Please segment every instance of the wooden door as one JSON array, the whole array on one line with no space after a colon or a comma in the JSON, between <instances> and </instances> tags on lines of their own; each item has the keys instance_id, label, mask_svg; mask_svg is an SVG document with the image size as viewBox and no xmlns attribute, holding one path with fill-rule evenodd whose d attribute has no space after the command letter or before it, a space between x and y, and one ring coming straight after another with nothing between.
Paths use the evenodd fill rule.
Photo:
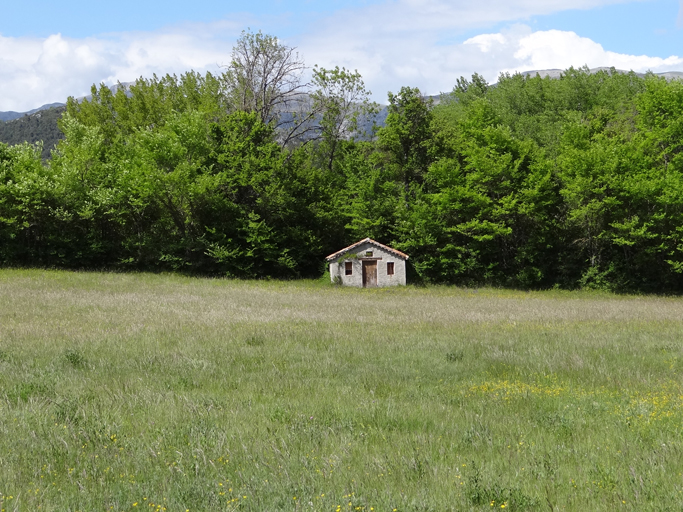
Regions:
<instances>
[{"instance_id":1,"label":"wooden door","mask_svg":"<svg viewBox=\"0 0 683 512\"><path fill-rule=\"evenodd\" d=\"M363 271L363 287L377 287L377 261L363 261L362 269Z\"/></svg>"}]
</instances>

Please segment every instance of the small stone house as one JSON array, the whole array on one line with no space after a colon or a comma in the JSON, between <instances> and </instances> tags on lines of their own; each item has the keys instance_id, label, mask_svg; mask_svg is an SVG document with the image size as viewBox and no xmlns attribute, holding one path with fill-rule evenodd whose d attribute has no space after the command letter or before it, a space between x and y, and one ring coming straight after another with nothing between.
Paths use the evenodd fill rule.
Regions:
<instances>
[{"instance_id":1,"label":"small stone house","mask_svg":"<svg viewBox=\"0 0 683 512\"><path fill-rule=\"evenodd\" d=\"M406 254L367 238L326 257L328 263L332 282L339 282L343 285L363 288L402 285L406 285L406 262L409 258Z\"/></svg>"}]
</instances>

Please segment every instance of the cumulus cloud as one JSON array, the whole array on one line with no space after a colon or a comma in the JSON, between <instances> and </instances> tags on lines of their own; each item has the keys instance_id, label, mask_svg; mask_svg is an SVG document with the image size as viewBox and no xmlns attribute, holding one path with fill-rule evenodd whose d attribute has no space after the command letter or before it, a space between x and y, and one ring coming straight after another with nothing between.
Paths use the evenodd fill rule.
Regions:
<instances>
[{"instance_id":1,"label":"cumulus cloud","mask_svg":"<svg viewBox=\"0 0 683 512\"><path fill-rule=\"evenodd\" d=\"M323 66L339 65L359 70L372 90L377 101L386 101L386 91L396 91L403 85L417 86L426 93L433 94L451 90L459 77L478 72L493 82L501 72L545 68L564 68L571 65L612 66L640 70L679 66L677 57L656 60L646 56L638 57L606 51L597 43L570 32L551 31L532 33L531 27L517 22L531 17L571 9L587 9L624 2L619 0L482 0L476 2L459 0L397 0L387 9L387 4L371 5L362 10L339 11L334 17L318 22L315 29L295 39L309 60ZM458 40L460 35L480 27L483 33L487 27L508 23L508 29L497 33L485 33L465 41Z\"/></svg>"},{"instance_id":2,"label":"cumulus cloud","mask_svg":"<svg viewBox=\"0 0 683 512\"><path fill-rule=\"evenodd\" d=\"M132 81L141 76L149 78L152 74L181 73L189 70L218 72L221 65L229 61L232 46L243 26L232 23L222 22L200 26L189 25L155 33L136 33L114 34L82 39L74 39L55 34L43 39L0 37L0 110L24 111L48 103L65 101L68 96L81 96L89 94L91 85L103 83L110 85L120 82Z\"/></svg>"},{"instance_id":3,"label":"cumulus cloud","mask_svg":"<svg viewBox=\"0 0 683 512\"><path fill-rule=\"evenodd\" d=\"M550 30L533 32L526 26L520 26L505 33L483 34L466 40L462 46L473 48L486 60L489 74L496 69L500 72L509 72L555 68L565 69L571 66L606 67L642 72L649 71L660 72L683 68L683 58L676 56L665 58L624 54L606 50L599 44L588 38L582 37L571 31Z\"/></svg>"},{"instance_id":4,"label":"cumulus cloud","mask_svg":"<svg viewBox=\"0 0 683 512\"><path fill-rule=\"evenodd\" d=\"M397 91L402 85L417 86L429 94L451 90L459 76L478 72L493 82L500 72L575 66L613 66L626 69L663 71L683 68L680 58L673 56L666 59L618 54L572 32L546 31L533 32L528 26L514 23L530 17L570 9L586 9L633 0L436 0L388 0L355 9L341 10L306 25L304 31L284 41L299 48L307 63L329 67L337 65L359 70L378 102L386 101L386 91ZM250 26L276 35L283 20L271 19L256 20L243 17L212 23L180 25L155 32L109 34L74 40L55 33L45 39L0 37L0 110L27 110L45 103L64 101L65 97L87 95L92 84L133 81L136 77L185 72L189 70L219 72L221 64L228 63L232 46L243 28ZM506 30L487 34L486 29L500 23L512 24ZM463 41L462 34L478 28L484 33Z\"/></svg>"}]
</instances>

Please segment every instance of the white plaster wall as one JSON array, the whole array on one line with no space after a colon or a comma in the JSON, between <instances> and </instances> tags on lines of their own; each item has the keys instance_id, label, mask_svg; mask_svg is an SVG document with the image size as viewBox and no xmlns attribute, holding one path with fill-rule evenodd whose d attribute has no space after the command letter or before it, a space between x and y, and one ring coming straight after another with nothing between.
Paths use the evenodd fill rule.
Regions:
<instances>
[{"instance_id":1,"label":"white plaster wall","mask_svg":"<svg viewBox=\"0 0 683 512\"><path fill-rule=\"evenodd\" d=\"M377 261L377 275L378 287L401 285L406 285L406 260L382 249L370 243L366 242L358 247L353 251L346 253L330 263L330 273L331 279L334 283L336 275L340 277L344 286L362 287L362 260L356 258L363 258L368 250L373 252L373 258L383 258ZM345 276L345 261L350 261L353 266L353 272L351 276ZM394 262L394 275L387 275L387 262ZM350 256L353 258L350 259L344 259Z\"/></svg>"}]
</instances>

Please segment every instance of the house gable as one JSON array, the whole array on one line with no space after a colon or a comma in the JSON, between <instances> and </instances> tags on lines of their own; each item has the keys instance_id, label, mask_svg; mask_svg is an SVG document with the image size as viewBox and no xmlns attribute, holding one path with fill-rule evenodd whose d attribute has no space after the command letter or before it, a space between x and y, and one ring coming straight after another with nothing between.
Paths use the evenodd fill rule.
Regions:
<instances>
[{"instance_id":1,"label":"house gable","mask_svg":"<svg viewBox=\"0 0 683 512\"><path fill-rule=\"evenodd\" d=\"M334 260L349 252L350 252L364 244L371 244L375 246L380 249L390 253L405 260L409 259L409 256L402 252L380 243L370 238L366 238L330 255L325 258L329 262Z\"/></svg>"}]
</instances>

